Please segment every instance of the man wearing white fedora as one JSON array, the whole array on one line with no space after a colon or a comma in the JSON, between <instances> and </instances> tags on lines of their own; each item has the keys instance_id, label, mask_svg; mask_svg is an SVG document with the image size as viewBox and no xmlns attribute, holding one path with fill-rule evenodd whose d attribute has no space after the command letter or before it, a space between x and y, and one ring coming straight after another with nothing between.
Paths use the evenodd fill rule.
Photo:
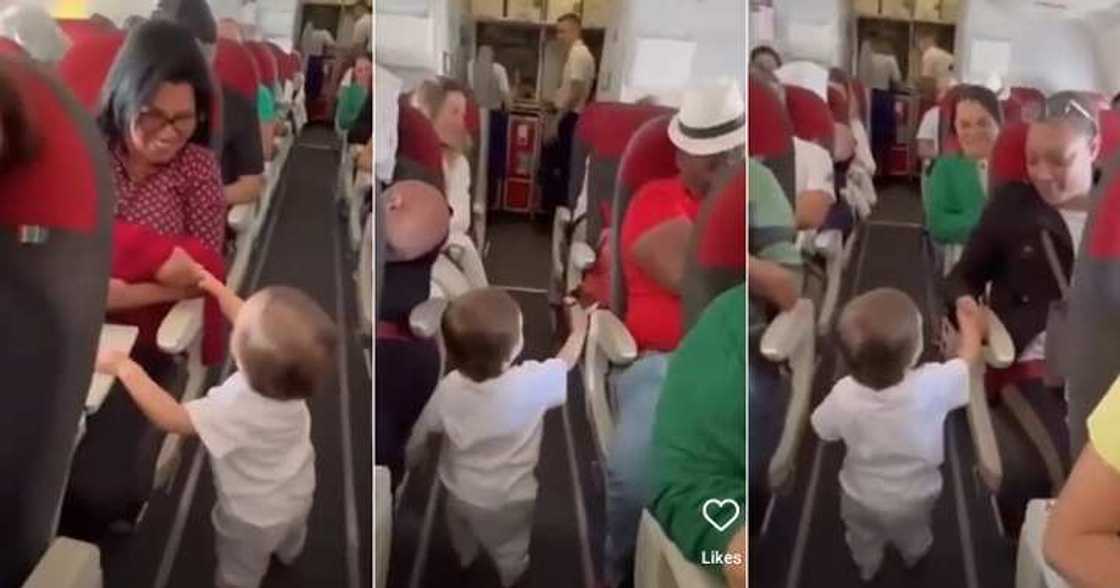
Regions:
<instances>
[{"instance_id":1,"label":"man wearing white fedora","mask_svg":"<svg viewBox=\"0 0 1120 588\"><path fill-rule=\"evenodd\" d=\"M641 357L616 380L618 421L607 462L607 583L611 587L622 585L633 568L633 555L642 506L651 499L652 481L649 456L656 407L668 365L668 359L682 337L680 293L688 244L700 206L712 189L716 176L744 157L745 117L743 94L734 80L720 80L691 88L684 93L681 108L669 124L668 137L677 149L676 160L679 174L671 178L651 181L640 188L626 210L620 236L622 262L627 294L626 325L636 341Z\"/></svg>"}]
</instances>

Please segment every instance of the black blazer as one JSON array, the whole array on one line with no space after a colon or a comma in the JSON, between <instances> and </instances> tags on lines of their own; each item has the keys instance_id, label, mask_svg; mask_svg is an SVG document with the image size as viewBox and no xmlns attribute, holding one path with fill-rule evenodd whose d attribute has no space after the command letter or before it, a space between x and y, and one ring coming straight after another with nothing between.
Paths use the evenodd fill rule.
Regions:
<instances>
[{"instance_id":1,"label":"black blazer","mask_svg":"<svg viewBox=\"0 0 1120 588\"><path fill-rule=\"evenodd\" d=\"M1061 298L1060 288L1048 261L1041 236L1042 229L1049 233L1067 281L1072 274L1075 253L1070 233L1059 212L1044 201L1031 184L1015 182L999 187L986 207L978 225L970 237L961 259L949 275L946 285L947 304L953 310L956 298L969 294L979 299L987 284L991 284L989 304L1008 330L1018 355L1046 326L1050 304Z\"/></svg>"}]
</instances>

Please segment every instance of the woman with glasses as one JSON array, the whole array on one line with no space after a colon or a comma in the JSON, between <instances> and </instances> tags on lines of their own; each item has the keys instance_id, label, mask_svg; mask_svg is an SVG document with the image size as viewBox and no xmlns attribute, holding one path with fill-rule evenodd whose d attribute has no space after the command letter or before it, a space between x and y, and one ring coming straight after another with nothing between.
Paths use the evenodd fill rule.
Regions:
<instances>
[{"instance_id":1,"label":"woman with glasses","mask_svg":"<svg viewBox=\"0 0 1120 588\"><path fill-rule=\"evenodd\" d=\"M949 267L954 262L960 247L965 244L980 218L987 199L987 164L1001 126L1001 108L997 97L989 90L980 86L969 85L959 87L957 104L950 114L952 118L948 135L959 143L959 152L945 154L937 158L933 164L928 185L928 196L925 201L926 225L935 243L946 247Z\"/></svg>"},{"instance_id":2,"label":"woman with glasses","mask_svg":"<svg viewBox=\"0 0 1120 588\"><path fill-rule=\"evenodd\" d=\"M159 351L155 341L161 320L176 301L198 296L196 261L221 277L226 204L218 161L211 149L210 114L216 98L206 60L192 33L171 21L156 19L143 23L129 35L105 81L97 121L108 145L110 168L117 192L112 263L107 306L109 322L137 325L141 331L132 355L159 382L175 375L173 360ZM96 542L114 522L131 523L150 495L155 461L162 434L151 427L127 394L111 394L98 412L87 420L87 431L75 454L61 524L67 535ZM203 338L203 355L208 364L221 360L224 352L220 311L208 300Z\"/></svg>"},{"instance_id":3,"label":"woman with glasses","mask_svg":"<svg viewBox=\"0 0 1120 588\"><path fill-rule=\"evenodd\" d=\"M1053 382L1057 364L1052 347L1046 344L1052 304L1064 299L1088 216L1095 160L1101 145L1096 104L1076 92L1062 92L1051 97L1042 116L1030 125L1025 144L1025 159L1028 182L1011 182L996 189L948 282L949 302L957 307L974 307L989 287L988 303L1008 330L1016 353L1016 363L1004 370L989 370L986 382L1004 474L998 502L1006 534L1017 536L1028 499L1052 495L1060 486L1069 464L1068 435L1065 420L1067 410L1061 386Z\"/></svg>"}]
</instances>

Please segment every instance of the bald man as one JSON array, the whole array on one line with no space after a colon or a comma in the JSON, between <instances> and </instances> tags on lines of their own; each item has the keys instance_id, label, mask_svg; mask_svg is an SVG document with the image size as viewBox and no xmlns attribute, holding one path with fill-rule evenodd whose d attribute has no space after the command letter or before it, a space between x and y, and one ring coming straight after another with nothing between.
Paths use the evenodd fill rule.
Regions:
<instances>
[{"instance_id":1,"label":"bald man","mask_svg":"<svg viewBox=\"0 0 1120 588\"><path fill-rule=\"evenodd\" d=\"M413 426L438 383L441 368L438 348L431 339L416 339L409 332L408 321L411 310L429 297L432 266L449 231L450 210L442 193L430 184L419 180L405 180L393 184L378 197L384 238L384 277L379 284L380 295L377 313L375 352L379 366L375 374L376 389L374 414L376 423L375 463L390 468L394 487L398 484L404 472L404 450Z\"/></svg>"}]
</instances>

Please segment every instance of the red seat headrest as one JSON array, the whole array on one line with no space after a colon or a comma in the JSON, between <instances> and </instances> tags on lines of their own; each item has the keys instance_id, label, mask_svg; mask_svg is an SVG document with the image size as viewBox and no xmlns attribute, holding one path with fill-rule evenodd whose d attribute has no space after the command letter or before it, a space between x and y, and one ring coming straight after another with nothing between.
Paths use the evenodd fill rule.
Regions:
<instances>
[{"instance_id":1,"label":"red seat headrest","mask_svg":"<svg viewBox=\"0 0 1120 588\"><path fill-rule=\"evenodd\" d=\"M620 158L629 141L639 128L650 120L674 110L661 106L608 102L591 102L585 109L579 118L575 132L576 138L589 146L591 151L600 156Z\"/></svg>"},{"instance_id":2,"label":"red seat headrest","mask_svg":"<svg viewBox=\"0 0 1120 588\"><path fill-rule=\"evenodd\" d=\"M266 85L273 85L278 80L277 66L271 52L264 43L257 42L248 42L244 44L250 52L253 58L256 63L261 82Z\"/></svg>"},{"instance_id":3,"label":"red seat headrest","mask_svg":"<svg viewBox=\"0 0 1120 588\"><path fill-rule=\"evenodd\" d=\"M213 67L223 85L227 86L245 98L255 103L257 89L260 84L259 74L251 52L240 43L226 39L219 39Z\"/></svg>"},{"instance_id":4,"label":"red seat headrest","mask_svg":"<svg viewBox=\"0 0 1120 588\"><path fill-rule=\"evenodd\" d=\"M441 142L430 122L421 112L410 105L406 97L402 96L399 103L398 134L398 153L400 157L407 158L419 164L438 177L442 177L443 171ZM440 190L444 190L444 186L438 186Z\"/></svg>"},{"instance_id":5,"label":"red seat headrest","mask_svg":"<svg viewBox=\"0 0 1120 588\"><path fill-rule=\"evenodd\" d=\"M646 183L652 180L672 177L678 174L676 162L676 148L668 137L668 127L671 115L663 115L643 124L631 138L627 145L622 158L619 171L620 185L616 187L616 191L620 189L628 190L630 195L634 194Z\"/></svg>"},{"instance_id":6,"label":"red seat headrest","mask_svg":"<svg viewBox=\"0 0 1120 588\"><path fill-rule=\"evenodd\" d=\"M291 78L290 67L285 53L279 46L271 42L265 42L264 44L271 54L273 61L276 65L278 78L282 80L287 80Z\"/></svg>"},{"instance_id":7,"label":"red seat headrest","mask_svg":"<svg viewBox=\"0 0 1120 588\"><path fill-rule=\"evenodd\" d=\"M1099 121L1101 140L1100 152L1097 161L1104 163L1109 163L1120 148L1120 112L1112 110L1101 110L1099 113Z\"/></svg>"},{"instance_id":8,"label":"red seat headrest","mask_svg":"<svg viewBox=\"0 0 1120 588\"><path fill-rule=\"evenodd\" d=\"M791 152L793 148L793 131L789 121L786 107L782 104L777 95L766 83L752 75L749 80L748 95L749 122L748 127L748 151L750 156L763 158L780 156Z\"/></svg>"},{"instance_id":9,"label":"red seat headrest","mask_svg":"<svg viewBox=\"0 0 1120 588\"><path fill-rule=\"evenodd\" d=\"M1026 122L1030 122L1037 119L1042 110L1046 99L1044 94L1040 91L1034 88L1024 87L1011 87L1010 92L1011 98L1015 99L1022 107L1022 120Z\"/></svg>"},{"instance_id":10,"label":"red seat headrest","mask_svg":"<svg viewBox=\"0 0 1120 588\"><path fill-rule=\"evenodd\" d=\"M57 71L61 79L75 94L83 105L91 112L96 112L102 88L113 63L125 40L125 34L108 32L100 35L90 36L74 43L71 48L59 63Z\"/></svg>"},{"instance_id":11,"label":"red seat headrest","mask_svg":"<svg viewBox=\"0 0 1120 588\"><path fill-rule=\"evenodd\" d=\"M1004 125L1024 122L1023 107L1021 103L1013 97L1000 102L1003 116Z\"/></svg>"},{"instance_id":12,"label":"red seat headrest","mask_svg":"<svg viewBox=\"0 0 1120 588\"><path fill-rule=\"evenodd\" d=\"M0 57L0 68L18 89L33 128L40 138L38 152L33 160L0 176L0 192L5 195L0 201L0 223L9 226L36 226L89 233L95 228L99 191L112 191L112 183L108 171L99 167L107 165L104 143L92 122L69 93L27 60ZM99 158L96 153L99 149L102 153Z\"/></svg>"},{"instance_id":13,"label":"red seat headrest","mask_svg":"<svg viewBox=\"0 0 1120 588\"><path fill-rule=\"evenodd\" d=\"M834 132L833 119L828 104L817 95L808 89L797 86L785 86L786 102L795 135L800 139L817 143L831 151Z\"/></svg>"},{"instance_id":14,"label":"red seat headrest","mask_svg":"<svg viewBox=\"0 0 1120 588\"><path fill-rule=\"evenodd\" d=\"M86 19L55 19L61 29L70 39L75 44L88 38L117 32L108 29L101 25Z\"/></svg>"},{"instance_id":15,"label":"red seat headrest","mask_svg":"<svg viewBox=\"0 0 1120 588\"><path fill-rule=\"evenodd\" d=\"M844 91L838 88L830 86L828 90L828 105L834 122L838 122L842 124L848 124L850 117L850 104L847 96Z\"/></svg>"},{"instance_id":16,"label":"red seat headrest","mask_svg":"<svg viewBox=\"0 0 1120 588\"><path fill-rule=\"evenodd\" d=\"M990 184L993 188L1006 183L1016 181L1028 181L1025 147L1029 128L1029 123L1020 122L1006 125L1002 128L993 148L989 170L990 178Z\"/></svg>"},{"instance_id":17,"label":"red seat headrest","mask_svg":"<svg viewBox=\"0 0 1120 588\"><path fill-rule=\"evenodd\" d=\"M746 223L746 205L747 199L746 168L745 161L738 170L719 192L710 196L713 201L705 204L705 208L709 208L710 212L702 212L701 220L697 225L700 236L699 246L697 252L698 260L701 267L709 267L732 268L745 270L747 262Z\"/></svg>"}]
</instances>

